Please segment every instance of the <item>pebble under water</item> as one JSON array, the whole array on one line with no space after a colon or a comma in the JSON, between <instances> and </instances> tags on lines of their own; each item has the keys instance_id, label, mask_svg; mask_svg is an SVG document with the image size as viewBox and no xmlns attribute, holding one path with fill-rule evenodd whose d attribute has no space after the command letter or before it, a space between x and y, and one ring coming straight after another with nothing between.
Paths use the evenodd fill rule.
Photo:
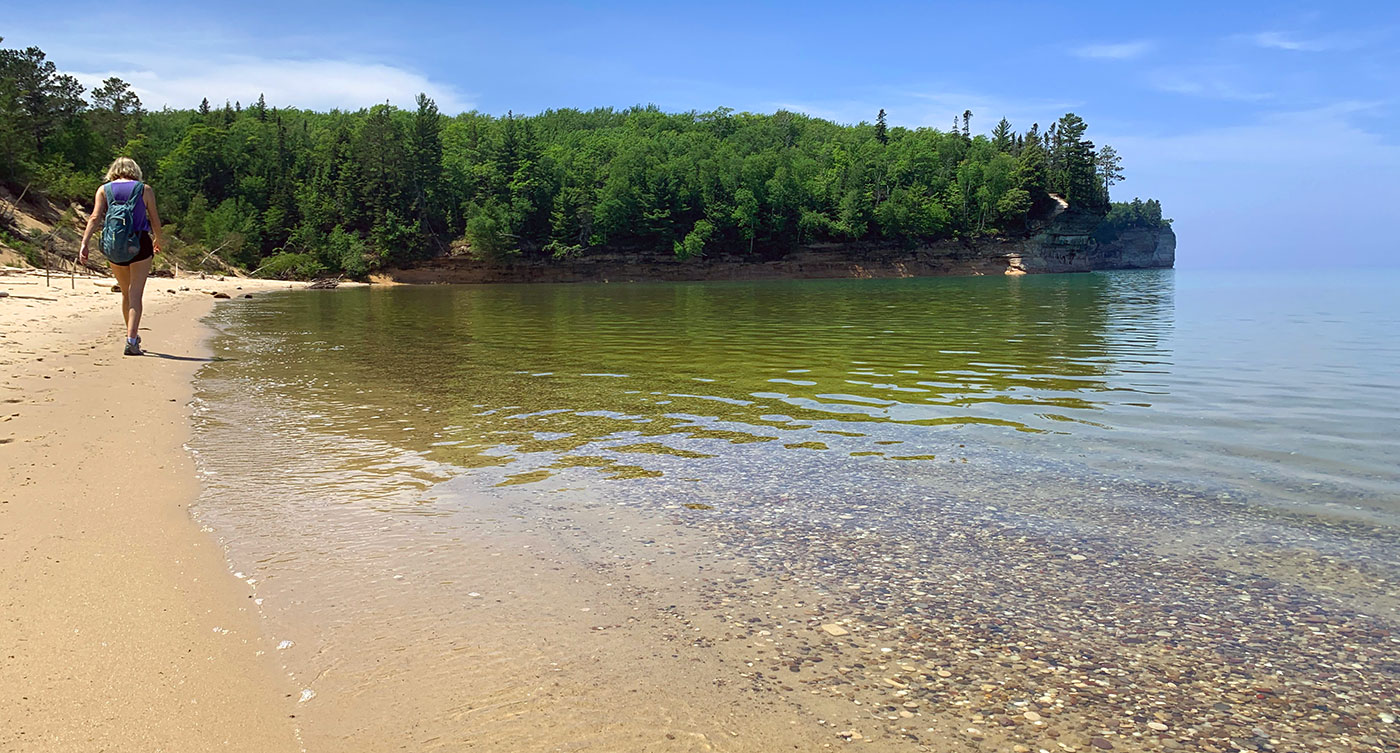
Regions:
<instances>
[{"instance_id":1,"label":"pebble under water","mask_svg":"<svg viewBox=\"0 0 1400 753\"><path fill-rule=\"evenodd\" d=\"M1154 272L996 280L814 281L793 283L358 290L267 296L216 312L218 361L202 372L193 445L206 479L197 515L218 534L253 591L301 694L298 715L311 748L371 750L384 741L416 740L418 749L776 750L852 746L884 750L1028 750L1379 751L1400 747L1400 534L1392 426L1395 346L1373 346L1348 312L1365 311L1375 327L1400 317L1365 294L1297 301L1279 312L1258 292ZM1310 337L1311 361L1282 373L1287 321Z\"/></svg>"}]
</instances>

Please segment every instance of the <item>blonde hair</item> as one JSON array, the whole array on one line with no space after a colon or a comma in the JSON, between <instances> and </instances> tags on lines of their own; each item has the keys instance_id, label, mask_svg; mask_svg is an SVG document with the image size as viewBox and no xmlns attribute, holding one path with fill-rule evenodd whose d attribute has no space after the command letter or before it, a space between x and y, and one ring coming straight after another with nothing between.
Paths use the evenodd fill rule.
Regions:
<instances>
[{"instance_id":1,"label":"blonde hair","mask_svg":"<svg viewBox=\"0 0 1400 753\"><path fill-rule=\"evenodd\" d=\"M132 159L128 157L119 157L111 163L106 173L105 180L110 181L118 179L142 180L142 172L140 166Z\"/></svg>"}]
</instances>

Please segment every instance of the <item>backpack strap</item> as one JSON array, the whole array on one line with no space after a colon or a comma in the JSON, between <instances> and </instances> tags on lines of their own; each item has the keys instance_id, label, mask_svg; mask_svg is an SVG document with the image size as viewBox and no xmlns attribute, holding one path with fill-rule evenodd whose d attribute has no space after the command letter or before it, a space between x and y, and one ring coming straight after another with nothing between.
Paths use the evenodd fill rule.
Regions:
<instances>
[{"instance_id":1,"label":"backpack strap","mask_svg":"<svg viewBox=\"0 0 1400 753\"><path fill-rule=\"evenodd\" d=\"M144 183L141 181L134 181L132 192L128 198L124 203L130 205L134 211L138 197L144 200ZM103 185L103 187L108 203L109 210L115 203L115 193L112 181Z\"/></svg>"}]
</instances>

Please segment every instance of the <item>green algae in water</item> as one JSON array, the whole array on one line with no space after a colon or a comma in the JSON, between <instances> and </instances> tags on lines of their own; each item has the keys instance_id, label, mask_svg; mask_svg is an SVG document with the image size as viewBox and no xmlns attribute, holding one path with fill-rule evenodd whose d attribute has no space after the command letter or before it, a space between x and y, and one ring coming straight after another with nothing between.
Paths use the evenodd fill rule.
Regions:
<instances>
[{"instance_id":1,"label":"green algae in water","mask_svg":"<svg viewBox=\"0 0 1400 753\"><path fill-rule=\"evenodd\" d=\"M252 379L258 390L248 397L316 414L305 429L389 443L453 467L516 474L551 466L563 456L591 456L600 475L619 464L687 478L734 472L734 462L768 462L824 444L845 459L906 441L924 451L900 455L905 466L949 456L961 444L978 452L1009 451L1038 462L1107 463L1131 476L1240 485L1298 505L1329 503L1372 509L1397 508L1399 442L1390 428L1400 421L1400 352L1388 334L1400 326L1384 275L1344 279L1329 289L1314 276L1249 286L1221 276L1178 286L1178 272L1149 271L1004 279L816 280L740 283L360 288L323 295L273 294L218 311L220 361L204 367L206 378ZM1298 342L1312 343L1306 363L1297 359Z\"/></svg>"}]
</instances>

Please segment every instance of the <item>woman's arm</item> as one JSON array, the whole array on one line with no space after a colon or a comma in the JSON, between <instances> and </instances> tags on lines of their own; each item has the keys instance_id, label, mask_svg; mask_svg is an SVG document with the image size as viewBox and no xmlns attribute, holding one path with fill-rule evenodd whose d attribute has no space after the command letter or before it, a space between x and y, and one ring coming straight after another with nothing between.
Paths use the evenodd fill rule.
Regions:
<instances>
[{"instance_id":1,"label":"woman's arm","mask_svg":"<svg viewBox=\"0 0 1400 753\"><path fill-rule=\"evenodd\" d=\"M162 224L158 213L153 190L149 185L144 186L143 198L147 213L152 229L152 235L154 250L158 253L162 247Z\"/></svg>"},{"instance_id":2,"label":"woman's arm","mask_svg":"<svg viewBox=\"0 0 1400 753\"><path fill-rule=\"evenodd\" d=\"M90 215L82 237L78 260L80 265L86 265L89 257L89 240L98 227L101 218L105 216L106 204L106 198L104 189L99 186L94 201L94 208Z\"/></svg>"}]
</instances>

